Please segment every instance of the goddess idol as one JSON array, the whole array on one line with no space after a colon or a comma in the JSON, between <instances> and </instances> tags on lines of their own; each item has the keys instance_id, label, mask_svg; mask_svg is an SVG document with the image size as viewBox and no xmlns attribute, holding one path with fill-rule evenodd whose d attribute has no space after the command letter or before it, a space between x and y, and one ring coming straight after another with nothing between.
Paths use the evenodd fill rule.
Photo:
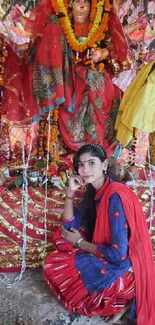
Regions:
<instances>
[{"instance_id":1,"label":"goddess idol","mask_svg":"<svg viewBox=\"0 0 155 325\"><path fill-rule=\"evenodd\" d=\"M35 43L35 50L29 61L31 63L29 84L33 90L30 94L36 102L39 109L39 114L43 114L51 109L52 115L57 109L58 125L62 137L67 146L71 149L76 151L83 143L92 142L105 145L104 140L106 129L106 124L112 105L113 100L115 96L115 90L111 80L111 75L118 74L121 69L127 69L130 65L129 51L122 28L116 13L113 7L108 0L76 0L69 2L63 0L42 1L32 12L34 19L28 18L24 27L29 31L33 31L33 35L39 35ZM32 102L29 101L29 108Z\"/></svg>"},{"instance_id":2,"label":"goddess idol","mask_svg":"<svg viewBox=\"0 0 155 325\"><path fill-rule=\"evenodd\" d=\"M123 30L114 8L107 0L77 0L69 2L65 0L42 0L29 14L27 18L22 15L18 17L29 39L28 48L22 58L18 58L10 46L5 68L5 79L10 81L9 87L5 89L5 94L1 110L2 114L11 122L16 120L20 125L24 122L42 118L41 129L39 136L38 157L44 160L47 148L47 138L48 128L45 114L50 111L51 126L50 131L50 166L56 165L59 154L58 136L59 132L67 147L75 151L83 144L90 142L100 144L107 148L109 142L105 139L108 127L107 122L116 94L116 88L112 83L111 77L119 74L119 71L130 68L130 54ZM15 87L16 91L12 91Z\"/></svg>"}]
</instances>

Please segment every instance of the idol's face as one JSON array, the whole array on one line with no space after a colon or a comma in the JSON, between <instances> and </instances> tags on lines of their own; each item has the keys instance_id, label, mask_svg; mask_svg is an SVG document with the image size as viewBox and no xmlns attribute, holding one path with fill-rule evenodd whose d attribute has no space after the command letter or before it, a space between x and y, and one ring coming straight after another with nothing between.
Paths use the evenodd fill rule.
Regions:
<instances>
[{"instance_id":1,"label":"idol's face","mask_svg":"<svg viewBox=\"0 0 155 325\"><path fill-rule=\"evenodd\" d=\"M84 22L88 20L90 12L90 2L87 0L74 0L73 3L73 13L74 21Z\"/></svg>"}]
</instances>

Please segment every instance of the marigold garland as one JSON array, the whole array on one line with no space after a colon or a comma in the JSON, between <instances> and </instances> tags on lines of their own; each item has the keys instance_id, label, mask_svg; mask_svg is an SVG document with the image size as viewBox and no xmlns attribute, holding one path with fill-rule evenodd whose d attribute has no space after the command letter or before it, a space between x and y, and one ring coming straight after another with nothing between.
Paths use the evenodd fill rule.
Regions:
<instances>
[{"instance_id":1,"label":"marigold garland","mask_svg":"<svg viewBox=\"0 0 155 325\"><path fill-rule=\"evenodd\" d=\"M91 29L94 20L95 20L96 13L97 7L97 1L99 0L93 0L91 5L90 20L90 26L89 26Z\"/></svg>"},{"instance_id":2,"label":"marigold garland","mask_svg":"<svg viewBox=\"0 0 155 325\"><path fill-rule=\"evenodd\" d=\"M52 167L56 167L56 164L59 158L58 138L58 108L56 108L50 112L50 135L49 135L48 134L49 127L48 124L47 117L44 119L40 121L39 138L38 153L38 157L46 166L46 161L48 149L49 151L49 166ZM48 136L49 136L49 139L50 143L48 148Z\"/></svg>"},{"instance_id":3,"label":"marigold garland","mask_svg":"<svg viewBox=\"0 0 155 325\"><path fill-rule=\"evenodd\" d=\"M7 48L7 43L4 41L2 37L0 37L0 86L3 86L4 84L3 76L4 72L4 68L3 65L5 61L7 56L8 56L8 52L6 46Z\"/></svg>"},{"instance_id":4,"label":"marigold garland","mask_svg":"<svg viewBox=\"0 0 155 325\"><path fill-rule=\"evenodd\" d=\"M106 13L103 14L104 6L104 0L93 0L92 2L92 6L90 16L90 29L86 40L82 41L78 41L75 36L73 31L69 17L63 0L50 0L52 1L52 5L56 13L56 14L60 15L59 17L60 23L66 37L67 41L71 48L77 52L82 52L86 50L87 48L94 47L96 43L104 39L105 35L104 33L107 29L107 24L109 15L110 14ZM105 6L106 10L110 10L110 7L109 0L105 0Z\"/></svg>"},{"instance_id":5,"label":"marigold garland","mask_svg":"<svg viewBox=\"0 0 155 325\"><path fill-rule=\"evenodd\" d=\"M6 58L8 55L7 47L7 43L3 40L3 37L0 37L0 116L1 114L2 104L3 100L4 88L4 80L3 76L4 72L4 65Z\"/></svg>"}]
</instances>

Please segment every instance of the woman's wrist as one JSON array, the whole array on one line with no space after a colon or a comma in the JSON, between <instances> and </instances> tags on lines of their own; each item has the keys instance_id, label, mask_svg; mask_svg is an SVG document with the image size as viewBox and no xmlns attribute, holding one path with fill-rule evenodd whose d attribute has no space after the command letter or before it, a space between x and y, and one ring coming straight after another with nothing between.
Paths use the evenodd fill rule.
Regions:
<instances>
[{"instance_id":1,"label":"woman's wrist","mask_svg":"<svg viewBox=\"0 0 155 325\"><path fill-rule=\"evenodd\" d=\"M72 196L68 196L67 193L65 198L69 200L73 200L74 199L74 195Z\"/></svg>"},{"instance_id":2,"label":"woman's wrist","mask_svg":"<svg viewBox=\"0 0 155 325\"><path fill-rule=\"evenodd\" d=\"M84 238L81 236L78 240L76 244L76 247L80 249L81 249L81 242L84 241Z\"/></svg>"},{"instance_id":3,"label":"woman's wrist","mask_svg":"<svg viewBox=\"0 0 155 325\"><path fill-rule=\"evenodd\" d=\"M74 199L75 193L75 191L71 190L68 188L66 192L66 199Z\"/></svg>"},{"instance_id":4,"label":"woman's wrist","mask_svg":"<svg viewBox=\"0 0 155 325\"><path fill-rule=\"evenodd\" d=\"M88 241L83 238L83 240L81 240L80 245L80 249L90 253L96 256L97 247L96 249L96 247L97 245L93 243L88 242Z\"/></svg>"}]
</instances>

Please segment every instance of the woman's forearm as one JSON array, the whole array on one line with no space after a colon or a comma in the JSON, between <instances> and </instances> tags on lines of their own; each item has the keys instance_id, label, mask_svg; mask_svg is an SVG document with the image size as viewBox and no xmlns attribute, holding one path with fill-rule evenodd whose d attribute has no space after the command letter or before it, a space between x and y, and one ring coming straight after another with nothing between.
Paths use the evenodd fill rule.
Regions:
<instances>
[{"instance_id":1,"label":"woman's forearm","mask_svg":"<svg viewBox=\"0 0 155 325\"><path fill-rule=\"evenodd\" d=\"M81 249L94 255L98 255L96 254L97 246L98 245L89 242L85 240L82 240L80 245L80 249Z\"/></svg>"},{"instance_id":2,"label":"woman's forearm","mask_svg":"<svg viewBox=\"0 0 155 325\"><path fill-rule=\"evenodd\" d=\"M64 219L69 221L73 218L74 214L74 204L73 206L74 199L75 191L74 191L67 189L66 194L65 204L64 208L63 217Z\"/></svg>"}]
</instances>

